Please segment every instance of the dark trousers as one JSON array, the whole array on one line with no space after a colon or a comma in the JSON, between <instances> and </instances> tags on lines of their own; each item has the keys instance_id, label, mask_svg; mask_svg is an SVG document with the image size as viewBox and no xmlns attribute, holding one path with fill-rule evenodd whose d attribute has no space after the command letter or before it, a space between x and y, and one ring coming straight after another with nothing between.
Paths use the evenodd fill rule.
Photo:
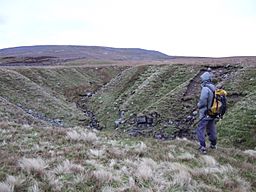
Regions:
<instances>
[{"instance_id":1,"label":"dark trousers","mask_svg":"<svg viewBox=\"0 0 256 192\"><path fill-rule=\"evenodd\" d=\"M211 143L211 145L216 145L217 141L216 128L215 123L215 119L211 119L203 118L199 123L199 124L197 128L197 136L200 143L200 146L205 147L206 147L205 140L205 131L207 131L207 134Z\"/></svg>"}]
</instances>

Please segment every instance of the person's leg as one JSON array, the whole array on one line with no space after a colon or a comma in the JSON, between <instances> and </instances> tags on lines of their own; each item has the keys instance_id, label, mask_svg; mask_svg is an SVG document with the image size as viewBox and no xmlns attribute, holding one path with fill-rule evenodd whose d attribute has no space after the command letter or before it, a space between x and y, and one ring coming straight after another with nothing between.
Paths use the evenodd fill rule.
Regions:
<instances>
[{"instance_id":1,"label":"person's leg","mask_svg":"<svg viewBox=\"0 0 256 192\"><path fill-rule=\"evenodd\" d=\"M211 148L215 148L215 147L217 143L217 136L216 129L215 120L213 119L214 120L209 120L207 126L207 133L209 137L209 140L211 144Z\"/></svg>"},{"instance_id":2,"label":"person's leg","mask_svg":"<svg viewBox=\"0 0 256 192\"><path fill-rule=\"evenodd\" d=\"M200 147L204 147L204 148L206 147L205 140L205 129L208 122L207 120L203 119L199 122L199 124L196 131L197 131L197 135L200 145Z\"/></svg>"}]
</instances>

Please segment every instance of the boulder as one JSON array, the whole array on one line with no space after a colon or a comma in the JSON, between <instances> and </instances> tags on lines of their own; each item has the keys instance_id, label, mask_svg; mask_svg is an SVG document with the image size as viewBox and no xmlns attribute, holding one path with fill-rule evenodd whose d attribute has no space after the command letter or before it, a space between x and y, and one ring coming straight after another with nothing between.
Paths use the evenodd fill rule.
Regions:
<instances>
[{"instance_id":1,"label":"boulder","mask_svg":"<svg viewBox=\"0 0 256 192\"><path fill-rule=\"evenodd\" d=\"M137 125L142 124L146 124L147 122L147 117L144 115L140 115L136 117L136 121Z\"/></svg>"},{"instance_id":2,"label":"boulder","mask_svg":"<svg viewBox=\"0 0 256 192\"><path fill-rule=\"evenodd\" d=\"M154 122L154 120L152 116L146 116L146 122L148 125L152 125Z\"/></svg>"}]
</instances>

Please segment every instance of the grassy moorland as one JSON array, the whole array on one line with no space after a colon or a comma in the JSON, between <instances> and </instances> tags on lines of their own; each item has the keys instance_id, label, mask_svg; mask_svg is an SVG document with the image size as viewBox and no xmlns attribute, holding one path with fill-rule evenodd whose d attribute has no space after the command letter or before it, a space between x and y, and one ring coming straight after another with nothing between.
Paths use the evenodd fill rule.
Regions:
<instances>
[{"instance_id":1,"label":"grassy moorland","mask_svg":"<svg viewBox=\"0 0 256 192\"><path fill-rule=\"evenodd\" d=\"M62 64L36 63L34 67L32 62L60 61L57 57L41 57L34 58L32 54L26 60L25 67L23 62L24 58L19 56L18 65L16 57L0 57L0 65L10 59L12 65L6 64L0 68L0 192L17 191L237 191L256 191L256 160L256 104L256 72L255 57L209 59L205 58L189 59L185 58L159 61L140 61L138 56L136 62L125 60L121 52L118 52L120 61L88 60L77 55L75 61L69 59ZM197 141L178 137L179 130L185 130L187 135L192 134L196 127L195 123L189 123L185 120L193 113L200 93L200 75L211 66L216 84L225 88L228 93L228 110L224 118L218 124L219 145L217 150L208 150L208 155L202 156L197 150ZM157 115L157 120L152 126L136 127L136 117L140 115L148 115L153 113ZM133 128L148 132L145 136L132 137L127 134ZM165 135L176 136L175 140L154 139L154 134L160 132ZM102 131L97 131L89 128L93 120L101 125ZM123 122L117 129L114 122L120 118L120 111L124 112L122 118ZM89 52L95 57L100 57L100 53ZM126 56L133 57L129 52Z\"/></svg>"},{"instance_id":2,"label":"grassy moorland","mask_svg":"<svg viewBox=\"0 0 256 192\"><path fill-rule=\"evenodd\" d=\"M237 149L225 148L220 148L216 151L209 151L208 155L200 155L196 149L197 147L196 143L185 139L181 139L170 141L160 141L153 139L123 137L115 139L113 135L108 132L100 132L90 131L80 127L65 128L29 126L13 123L1 122L1 150L0 191L116 191L210 191L251 191L255 190L255 163L256 158L255 151L251 150L242 151Z\"/></svg>"}]
</instances>

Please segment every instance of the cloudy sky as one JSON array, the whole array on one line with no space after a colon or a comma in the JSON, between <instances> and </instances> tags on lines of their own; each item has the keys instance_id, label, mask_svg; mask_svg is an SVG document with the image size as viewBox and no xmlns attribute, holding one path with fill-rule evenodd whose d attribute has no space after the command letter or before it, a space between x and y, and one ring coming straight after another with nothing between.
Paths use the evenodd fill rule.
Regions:
<instances>
[{"instance_id":1,"label":"cloudy sky","mask_svg":"<svg viewBox=\"0 0 256 192\"><path fill-rule=\"evenodd\" d=\"M0 0L0 48L14 47L18 46L55 44L60 45L90 45L116 47L131 48L140 48L160 51L169 55L190 56L210 56L214 57L251 55L256 56L256 0Z\"/></svg>"}]
</instances>

